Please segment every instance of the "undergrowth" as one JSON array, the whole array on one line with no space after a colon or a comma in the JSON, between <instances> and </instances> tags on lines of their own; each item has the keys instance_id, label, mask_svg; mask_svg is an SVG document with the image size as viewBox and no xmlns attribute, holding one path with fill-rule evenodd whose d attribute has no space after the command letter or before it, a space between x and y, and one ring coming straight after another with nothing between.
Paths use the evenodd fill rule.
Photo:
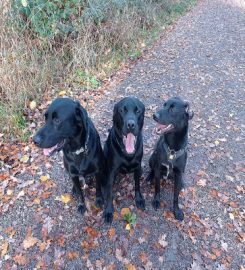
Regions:
<instances>
[{"instance_id":1,"label":"undergrowth","mask_svg":"<svg viewBox=\"0 0 245 270\"><path fill-rule=\"evenodd\" d=\"M162 27L172 23L178 16L186 11L197 0L69 0L7 0L0 3L0 93L0 128L4 133L19 136L23 139L27 139L29 134L25 117L25 109L31 100L41 100L43 95L58 81L69 79L73 83L78 84L81 89L94 89L100 86L100 82L119 66L121 62L131 58L136 59L140 57L144 47L157 38Z\"/></svg>"}]
</instances>

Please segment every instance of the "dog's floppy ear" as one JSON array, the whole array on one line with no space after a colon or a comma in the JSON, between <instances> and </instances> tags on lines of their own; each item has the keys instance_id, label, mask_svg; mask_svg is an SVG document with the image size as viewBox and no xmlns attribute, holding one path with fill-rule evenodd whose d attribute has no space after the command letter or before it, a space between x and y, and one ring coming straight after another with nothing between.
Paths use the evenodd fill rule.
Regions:
<instances>
[{"instance_id":1,"label":"dog's floppy ear","mask_svg":"<svg viewBox=\"0 0 245 270\"><path fill-rule=\"evenodd\" d=\"M141 111L140 117L139 120L139 128L142 129L144 124L144 118L145 110L145 106L139 99L138 101L138 105Z\"/></svg>"},{"instance_id":2,"label":"dog's floppy ear","mask_svg":"<svg viewBox=\"0 0 245 270\"><path fill-rule=\"evenodd\" d=\"M85 109L83 108L78 100L76 100L75 103L75 117L79 125L84 127L86 130L88 123L88 115Z\"/></svg>"},{"instance_id":3,"label":"dog's floppy ear","mask_svg":"<svg viewBox=\"0 0 245 270\"><path fill-rule=\"evenodd\" d=\"M185 110L189 120L191 120L193 118L194 114L194 112L192 111L190 111L190 106L189 102L186 101L184 107L185 105Z\"/></svg>"}]
</instances>

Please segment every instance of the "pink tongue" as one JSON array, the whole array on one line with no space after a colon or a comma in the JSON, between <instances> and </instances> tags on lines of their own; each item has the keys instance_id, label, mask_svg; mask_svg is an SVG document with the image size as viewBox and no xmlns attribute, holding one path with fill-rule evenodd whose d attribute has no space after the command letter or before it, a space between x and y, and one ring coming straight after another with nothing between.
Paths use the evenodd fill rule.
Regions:
<instances>
[{"instance_id":1,"label":"pink tongue","mask_svg":"<svg viewBox=\"0 0 245 270\"><path fill-rule=\"evenodd\" d=\"M43 154L46 156L48 156L56 147L56 145L50 148L44 148L43 150Z\"/></svg>"},{"instance_id":2,"label":"pink tongue","mask_svg":"<svg viewBox=\"0 0 245 270\"><path fill-rule=\"evenodd\" d=\"M128 133L126 139L126 145L125 145L127 153L133 153L135 150L134 144L135 140L135 136L131 133Z\"/></svg>"}]
</instances>

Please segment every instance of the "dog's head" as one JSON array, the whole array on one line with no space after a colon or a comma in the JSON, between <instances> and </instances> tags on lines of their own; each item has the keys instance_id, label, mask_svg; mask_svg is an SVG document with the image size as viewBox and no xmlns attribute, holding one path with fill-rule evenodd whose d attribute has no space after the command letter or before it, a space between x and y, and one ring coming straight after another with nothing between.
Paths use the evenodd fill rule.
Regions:
<instances>
[{"instance_id":1,"label":"dog's head","mask_svg":"<svg viewBox=\"0 0 245 270\"><path fill-rule=\"evenodd\" d=\"M190 106L188 102L184 101L177 97L173 97L173 98L168 99L164 104L162 109L158 111L153 115L153 119L157 122L156 132L159 134L164 134L174 132L180 132L184 130L184 129L188 127L188 121L192 119L194 115L194 113L190 111Z\"/></svg>"},{"instance_id":2,"label":"dog's head","mask_svg":"<svg viewBox=\"0 0 245 270\"><path fill-rule=\"evenodd\" d=\"M45 113L45 123L43 127L37 132L33 138L33 142L39 147L43 149L44 155L51 155L55 152L61 150L67 142L67 139L71 139L75 137L80 133L87 129L87 122L88 118L86 110L82 107L78 101L74 101L68 98L56 98L51 104Z\"/></svg>"},{"instance_id":3,"label":"dog's head","mask_svg":"<svg viewBox=\"0 0 245 270\"><path fill-rule=\"evenodd\" d=\"M126 97L120 101L114 106L113 117L113 125L115 129L117 136L122 138L126 153L129 154L133 154L135 151L135 146L137 139L138 134L140 133L143 127L144 119L145 106L141 101L134 97Z\"/></svg>"}]
</instances>

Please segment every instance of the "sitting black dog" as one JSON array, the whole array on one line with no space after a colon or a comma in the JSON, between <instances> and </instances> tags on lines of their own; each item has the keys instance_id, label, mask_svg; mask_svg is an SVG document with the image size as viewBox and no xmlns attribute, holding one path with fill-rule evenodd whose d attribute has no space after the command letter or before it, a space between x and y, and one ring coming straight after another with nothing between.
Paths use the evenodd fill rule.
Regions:
<instances>
[{"instance_id":1,"label":"sitting black dog","mask_svg":"<svg viewBox=\"0 0 245 270\"><path fill-rule=\"evenodd\" d=\"M112 190L114 180L118 172L126 173L130 173L134 172L135 188L135 198L137 207L143 209L145 208L145 202L140 190L140 179L142 171L141 164L143 153L142 129L144 121L144 116L145 108L143 103L134 97L126 97L119 102L114 106L113 117L113 125L110 131L106 142L104 148L105 157L107 161L107 173L106 182L103 189L105 194L106 206L104 213L105 222L111 223L113 219L113 197Z\"/></svg>"},{"instance_id":2,"label":"sitting black dog","mask_svg":"<svg viewBox=\"0 0 245 270\"><path fill-rule=\"evenodd\" d=\"M87 114L86 110L82 107L78 101L74 101L68 98L58 98L52 102L45 114L45 124L36 134L33 138L34 143L43 150L44 155L50 156L55 152L62 149L64 154L64 165L73 181L73 186L72 191L74 195L78 195L80 200L78 208L78 211L83 214L86 209L83 192L80 186L79 176L85 177L91 175L95 175L96 181L96 205L100 207L103 203L103 199L101 191L101 184L105 165L105 161L99 135Z\"/></svg>"},{"instance_id":3,"label":"sitting black dog","mask_svg":"<svg viewBox=\"0 0 245 270\"><path fill-rule=\"evenodd\" d=\"M153 115L153 119L157 122L156 132L161 135L160 139L158 141L155 149L150 158L149 163L151 171L147 179L149 181L155 180L155 195L152 203L154 208L157 209L160 207L160 179L164 176L165 178L170 177L174 180L174 193L173 210L175 218L182 221L184 217L183 211L178 206L179 193L182 187L182 175L185 169L187 158L188 128L188 121L193 118L194 114L193 112L189 112L189 103L181 100L180 98L175 97L170 99L164 103L164 107Z\"/></svg>"}]
</instances>

